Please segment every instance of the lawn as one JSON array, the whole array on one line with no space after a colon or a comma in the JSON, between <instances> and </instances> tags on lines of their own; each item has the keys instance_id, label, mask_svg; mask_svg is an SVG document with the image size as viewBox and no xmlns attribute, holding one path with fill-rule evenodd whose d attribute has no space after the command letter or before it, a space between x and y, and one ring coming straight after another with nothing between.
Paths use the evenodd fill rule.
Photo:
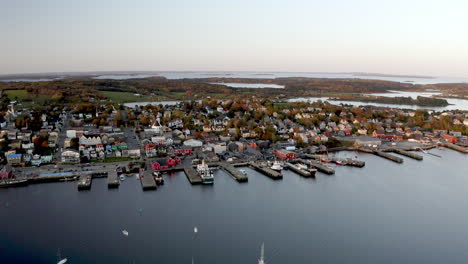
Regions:
<instances>
[{"instance_id":1,"label":"lawn","mask_svg":"<svg viewBox=\"0 0 468 264\"><path fill-rule=\"evenodd\" d=\"M139 96L135 96L134 93L126 92L103 91L97 91L111 100L116 103L121 103L134 102L147 101L151 100L151 97L144 95Z\"/></svg>"},{"instance_id":2,"label":"lawn","mask_svg":"<svg viewBox=\"0 0 468 264\"><path fill-rule=\"evenodd\" d=\"M7 94L11 101L12 100L19 100L21 101L26 99L30 99L30 97L27 91L25 90L5 90L4 93Z\"/></svg>"}]
</instances>

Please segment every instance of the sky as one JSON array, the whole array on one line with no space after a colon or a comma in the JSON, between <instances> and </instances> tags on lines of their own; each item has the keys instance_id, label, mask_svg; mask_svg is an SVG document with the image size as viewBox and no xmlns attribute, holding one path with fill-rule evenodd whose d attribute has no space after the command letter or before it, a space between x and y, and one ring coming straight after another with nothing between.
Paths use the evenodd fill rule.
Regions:
<instances>
[{"instance_id":1,"label":"sky","mask_svg":"<svg viewBox=\"0 0 468 264\"><path fill-rule=\"evenodd\" d=\"M0 74L47 72L114 71L246 71L329 72L366 72L394 74L410 74L455 77L468 77L468 41L466 13L468 1L460 0L391 0L287 0L282 1L270 0L128 0L0 0Z\"/></svg>"}]
</instances>

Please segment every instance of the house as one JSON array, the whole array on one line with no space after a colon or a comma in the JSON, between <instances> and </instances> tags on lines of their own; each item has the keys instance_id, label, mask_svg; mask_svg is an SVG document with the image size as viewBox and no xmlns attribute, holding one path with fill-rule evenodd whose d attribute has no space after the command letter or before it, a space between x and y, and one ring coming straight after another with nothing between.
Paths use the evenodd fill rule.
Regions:
<instances>
[{"instance_id":1,"label":"house","mask_svg":"<svg viewBox=\"0 0 468 264\"><path fill-rule=\"evenodd\" d=\"M203 142L199 140L194 139L190 139L185 141L184 141L183 145L186 146L194 148L199 147L201 147L203 144Z\"/></svg>"},{"instance_id":2,"label":"house","mask_svg":"<svg viewBox=\"0 0 468 264\"><path fill-rule=\"evenodd\" d=\"M185 147L186 148L182 148L174 149L174 154L177 155L192 155L192 153L193 153L191 148Z\"/></svg>"},{"instance_id":3,"label":"house","mask_svg":"<svg viewBox=\"0 0 468 264\"><path fill-rule=\"evenodd\" d=\"M61 159L63 163L79 163L80 161L80 154L76 151L70 150L66 150L61 153Z\"/></svg>"},{"instance_id":4,"label":"house","mask_svg":"<svg viewBox=\"0 0 468 264\"><path fill-rule=\"evenodd\" d=\"M297 154L294 152L284 149L275 149L274 152L275 156L280 159L292 159L296 158Z\"/></svg>"},{"instance_id":5,"label":"house","mask_svg":"<svg viewBox=\"0 0 468 264\"><path fill-rule=\"evenodd\" d=\"M7 161L9 165L14 166L18 166L22 165L22 154L9 154L5 157L7 157Z\"/></svg>"}]
</instances>

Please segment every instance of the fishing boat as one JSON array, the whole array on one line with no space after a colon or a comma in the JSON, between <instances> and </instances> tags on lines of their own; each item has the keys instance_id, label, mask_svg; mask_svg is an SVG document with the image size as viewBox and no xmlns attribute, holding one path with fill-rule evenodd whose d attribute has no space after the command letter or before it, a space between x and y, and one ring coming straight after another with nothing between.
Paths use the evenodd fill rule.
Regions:
<instances>
[{"instance_id":1,"label":"fishing boat","mask_svg":"<svg viewBox=\"0 0 468 264\"><path fill-rule=\"evenodd\" d=\"M125 236L128 236L129 234L130 233L126 230L122 230L122 234Z\"/></svg>"},{"instance_id":2,"label":"fishing boat","mask_svg":"<svg viewBox=\"0 0 468 264\"><path fill-rule=\"evenodd\" d=\"M208 165L206 164L204 160L203 159L202 163L197 165L197 171L199 174L202 180L202 183L205 184L213 184L214 182L214 178L213 173L210 169Z\"/></svg>"},{"instance_id":3,"label":"fishing boat","mask_svg":"<svg viewBox=\"0 0 468 264\"><path fill-rule=\"evenodd\" d=\"M12 179L8 180L0 181L0 187L11 187L20 186L24 186L28 184L28 180L26 179Z\"/></svg>"},{"instance_id":4,"label":"fishing boat","mask_svg":"<svg viewBox=\"0 0 468 264\"><path fill-rule=\"evenodd\" d=\"M344 166L347 164L346 161L342 160L336 160L335 162L337 165Z\"/></svg>"},{"instance_id":5,"label":"fishing boat","mask_svg":"<svg viewBox=\"0 0 468 264\"><path fill-rule=\"evenodd\" d=\"M276 159L273 163L273 164L270 168L273 170L277 171L281 171L283 168L282 164L278 161Z\"/></svg>"},{"instance_id":6,"label":"fishing boat","mask_svg":"<svg viewBox=\"0 0 468 264\"><path fill-rule=\"evenodd\" d=\"M301 163L297 163L296 166L301 169L311 173L311 176L315 176L315 175L317 171L318 170L312 167L310 167L305 164Z\"/></svg>"},{"instance_id":7,"label":"fishing boat","mask_svg":"<svg viewBox=\"0 0 468 264\"><path fill-rule=\"evenodd\" d=\"M160 173L156 171L154 171L153 174L155 180L157 185L162 185L164 184L164 180L161 173Z\"/></svg>"}]
</instances>

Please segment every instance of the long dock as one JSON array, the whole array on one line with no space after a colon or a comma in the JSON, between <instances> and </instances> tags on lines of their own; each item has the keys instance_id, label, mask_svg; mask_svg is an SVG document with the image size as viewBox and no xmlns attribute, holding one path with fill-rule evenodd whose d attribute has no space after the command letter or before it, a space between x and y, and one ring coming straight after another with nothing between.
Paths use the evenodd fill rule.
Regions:
<instances>
[{"instance_id":1,"label":"long dock","mask_svg":"<svg viewBox=\"0 0 468 264\"><path fill-rule=\"evenodd\" d=\"M454 150L458 151L462 153L468 153L468 149L461 146L456 145L451 143L447 143L443 145L444 147Z\"/></svg>"},{"instance_id":2,"label":"long dock","mask_svg":"<svg viewBox=\"0 0 468 264\"><path fill-rule=\"evenodd\" d=\"M78 190L89 190L91 187L92 180L92 176L89 174L81 174L79 177L78 183L77 186Z\"/></svg>"},{"instance_id":3,"label":"long dock","mask_svg":"<svg viewBox=\"0 0 468 264\"><path fill-rule=\"evenodd\" d=\"M335 174L335 170L334 169L327 166L323 165L316 161L312 160L310 160L298 159L298 161L305 163L315 168L319 171L326 174L330 175Z\"/></svg>"},{"instance_id":4,"label":"long dock","mask_svg":"<svg viewBox=\"0 0 468 264\"><path fill-rule=\"evenodd\" d=\"M365 166L365 162L363 161L357 160L350 158L341 158L333 157L329 159L331 160L331 161L336 163L338 161L344 161L347 166L359 167L361 168ZM328 155L308 154L303 155L308 158L318 160L324 158L328 158Z\"/></svg>"},{"instance_id":5,"label":"long dock","mask_svg":"<svg viewBox=\"0 0 468 264\"><path fill-rule=\"evenodd\" d=\"M120 182L118 177L117 172L112 172L110 175L109 174L107 179L108 183L108 188L118 188L120 184Z\"/></svg>"},{"instance_id":6,"label":"long dock","mask_svg":"<svg viewBox=\"0 0 468 264\"><path fill-rule=\"evenodd\" d=\"M281 173L266 167L253 162L249 163L249 165L256 170L269 177L275 180L278 180L283 178L283 176Z\"/></svg>"},{"instance_id":7,"label":"long dock","mask_svg":"<svg viewBox=\"0 0 468 264\"><path fill-rule=\"evenodd\" d=\"M184 167L184 171L188 179L191 184L201 184L202 182L202 180L200 176L195 169L189 166L185 166L187 167Z\"/></svg>"},{"instance_id":8,"label":"long dock","mask_svg":"<svg viewBox=\"0 0 468 264\"><path fill-rule=\"evenodd\" d=\"M419 155L415 153L399 149L393 149L393 152L404 156L412 158L416 160L423 160L423 156Z\"/></svg>"},{"instance_id":9,"label":"long dock","mask_svg":"<svg viewBox=\"0 0 468 264\"><path fill-rule=\"evenodd\" d=\"M141 176L140 174L140 181L143 191L150 190L156 190L157 186L154 178L150 170L146 170Z\"/></svg>"},{"instance_id":10,"label":"long dock","mask_svg":"<svg viewBox=\"0 0 468 264\"><path fill-rule=\"evenodd\" d=\"M236 180L239 182L246 182L248 181L248 177L240 172L239 170L229 163L223 162L219 164L223 170L229 174Z\"/></svg>"},{"instance_id":11,"label":"long dock","mask_svg":"<svg viewBox=\"0 0 468 264\"><path fill-rule=\"evenodd\" d=\"M398 163L403 163L403 159L399 157L397 157L388 153L380 151L374 151L373 153L376 155L387 159Z\"/></svg>"},{"instance_id":12,"label":"long dock","mask_svg":"<svg viewBox=\"0 0 468 264\"><path fill-rule=\"evenodd\" d=\"M291 169L291 170L300 175L304 177L311 177L312 175L311 173L307 171L300 168L293 164L288 162L289 163L286 163L287 168Z\"/></svg>"}]
</instances>

